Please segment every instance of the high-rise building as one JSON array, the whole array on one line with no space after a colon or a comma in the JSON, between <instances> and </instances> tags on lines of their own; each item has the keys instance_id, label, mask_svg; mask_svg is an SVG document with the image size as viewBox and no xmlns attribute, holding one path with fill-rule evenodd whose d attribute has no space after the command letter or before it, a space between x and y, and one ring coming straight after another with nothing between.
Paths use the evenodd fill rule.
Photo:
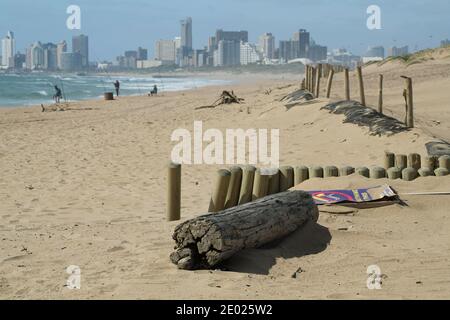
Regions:
<instances>
[{"instance_id":1,"label":"high-rise building","mask_svg":"<svg viewBox=\"0 0 450 320\"><path fill-rule=\"evenodd\" d=\"M179 23L181 23L181 43L179 55L180 55L180 60L182 64L185 59L185 58L190 56L192 52L193 47L192 32L192 18L189 17Z\"/></svg>"},{"instance_id":2,"label":"high-rise building","mask_svg":"<svg viewBox=\"0 0 450 320\"><path fill-rule=\"evenodd\" d=\"M61 65L60 69L64 71L77 71L83 68L82 63L83 58L81 54L78 52L73 53L69 52L62 52L60 58L60 65Z\"/></svg>"},{"instance_id":3,"label":"high-rise building","mask_svg":"<svg viewBox=\"0 0 450 320\"><path fill-rule=\"evenodd\" d=\"M298 56L299 46L297 41L287 40L283 40L279 42L279 59L283 62L287 62L294 59L298 58Z\"/></svg>"},{"instance_id":4,"label":"high-rise building","mask_svg":"<svg viewBox=\"0 0 450 320\"><path fill-rule=\"evenodd\" d=\"M57 46L57 67L58 69L62 69L62 65L61 58L62 54L67 52L67 45L66 41L61 41Z\"/></svg>"},{"instance_id":5,"label":"high-rise building","mask_svg":"<svg viewBox=\"0 0 450 320\"><path fill-rule=\"evenodd\" d=\"M26 59L26 54L22 54L19 52L15 54L14 59L14 68L17 69L23 69L25 67Z\"/></svg>"},{"instance_id":6,"label":"high-rise building","mask_svg":"<svg viewBox=\"0 0 450 320\"><path fill-rule=\"evenodd\" d=\"M399 48L394 46L388 49L388 56L392 56L394 57L399 56L403 56L408 54L409 52L409 47L407 46L401 47Z\"/></svg>"},{"instance_id":7,"label":"high-rise building","mask_svg":"<svg viewBox=\"0 0 450 320\"><path fill-rule=\"evenodd\" d=\"M139 47L137 53L138 51L137 60L148 60L148 50L143 48Z\"/></svg>"},{"instance_id":8,"label":"high-rise building","mask_svg":"<svg viewBox=\"0 0 450 320\"><path fill-rule=\"evenodd\" d=\"M5 66L8 68L13 68L14 66L15 45L15 41L14 34L12 31L8 31L6 37L2 39L2 54L1 65Z\"/></svg>"},{"instance_id":9,"label":"high-rise building","mask_svg":"<svg viewBox=\"0 0 450 320\"><path fill-rule=\"evenodd\" d=\"M57 68L57 45L52 43L46 43L48 44L43 44L44 54L44 64L43 68L47 70L56 70Z\"/></svg>"},{"instance_id":10,"label":"high-rise building","mask_svg":"<svg viewBox=\"0 0 450 320\"><path fill-rule=\"evenodd\" d=\"M327 47L314 44L311 44L308 50L308 58L313 61L315 62L318 61L323 61L327 59Z\"/></svg>"},{"instance_id":11,"label":"high-rise building","mask_svg":"<svg viewBox=\"0 0 450 320\"><path fill-rule=\"evenodd\" d=\"M44 49L41 43L37 42L33 44L27 49L26 66L28 67L26 68L31 70L42 69L44 68Z\"/></svg>"},{"instance_id":12,"label":"high-rise building","mask_svg":"<svg viewBox=\"0 0 450 320\"><path fill-rule=\"evenodd\" d=\"M216 31L216 35L215 40L217 46L219 42L223 40L228 41L234 41L239 43L242 42L248 42L248 31L224 31L220 29Z\"/></svg>"},{"instance_id":13,"label":"high-rise building","mask_svg":"<svg viewBox=\"0 0 450 320\"><path fill-rule=\"evenodd\" d=\"M235 66L240 65L240 42L235 41L231 40L221 40L218 44L217 54L215 54L215 58L214 65L217 66Z\"/></svg>"},{"instance_id":14,"label":"high-rise building","mask_svg":"<svg viewBox=\"0 0 450 320\"><path fill-rule=\"evenodd\" d=\"M383 46L376 46L372 47L369 47L367 53L366 51L365 57L376 57L384 59L385 57L385 50Z\"/></svg>"},{"instance_id":15,"label":"high-rise building","mask_svg":"<svg viewBox=\"0 0 450 320\"><path fill-rule=\"evenodd\" d=\"M294 33L292 41L293 41L297 42L298 50L298 54L299 55L294 58L307 58L308 56L308 52L310 45L310 33L308 32L304 29L300 29L299 31Z\"/></svg>"},{"instance_id":16,"label":"high-rise building","mask_svg":"<svg viewBox=\"0 0 450 320\"><path fill-rule=\"evenodd\" d=\"M271 34L273 33L265 33L259 37L259 44L261 51L266 59L274 59L275 55L275 49L276 51L275 44L275 37Z\"/></svg>"},{"instance_id":17,"label":"high-rise building","mask_svg":"<svg viewBox=\"0 0 450 320\"><path fill-rule=\"evenodd\" d=\"M80 35L78 36L74 36L72 39L72 52L74 53L78 53L81 55L82 61L82 67L84 68L88 68L89 66L89 40L88 36L84 35Z\"/></svg>"},{"instance_id":18,"label":"high-rise building","mask_svg":"<svg viewBox=\"0 0 450 320\"><path fill-rule=\"evenodd\" d=\"M161 61L175 63L177 50L176 52L176 41L172 40L158 40L155 45L155 59Z\"/></svg>"},{"instance_id":19,"label":"high-rise building","mask_svg":"<svg viewBox=\"0 0 450 320\"><path fill-rule=\"evenodd\" d=\"M261 61L261 55L259 54L255 45L248 43L241 42L240 47L240 64L243 65L253 64L257 63Z\"/></svg>"}]
</instances>

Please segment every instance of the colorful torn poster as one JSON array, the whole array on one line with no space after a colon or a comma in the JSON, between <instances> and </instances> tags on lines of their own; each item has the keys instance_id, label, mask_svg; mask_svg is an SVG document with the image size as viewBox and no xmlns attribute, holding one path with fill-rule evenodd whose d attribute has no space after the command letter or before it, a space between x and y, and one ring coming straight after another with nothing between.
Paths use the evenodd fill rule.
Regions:
<instances>
[{"instance_id":1,"label":"colorful torn poster","mask_svg":"<svg viewBox=\"0 0 450 320\"><path fill-rule=\"evenodd\" d=\"M384 185L382 186L368 188L349 190L330 190L310 191L306 191L312 196L314 200L317 205L334 204L346 202L355 203L360 203L369 202L396 197L397 195L392 189L389 185Z\"/></svg>"}]
</instances>

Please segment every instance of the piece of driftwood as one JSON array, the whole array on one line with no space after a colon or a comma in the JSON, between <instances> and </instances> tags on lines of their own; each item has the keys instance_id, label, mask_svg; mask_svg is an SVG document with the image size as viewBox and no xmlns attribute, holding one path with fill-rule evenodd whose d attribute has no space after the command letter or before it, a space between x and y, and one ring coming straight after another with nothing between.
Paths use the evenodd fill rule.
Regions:
<instances>
[{"instance_id":1,"label":"piece of driftwood","mask_svg":"<svg viewBox=\"0 0 450 320\"><path fill-rule=\"evenodd\" d=\"M318 208L309 194L302 191L290 191L270 196L251 203L228 209L219 213L206 215L190 220L178 226L173 234L173 238L176 242L176 251L171 254L170 259L178 268L187 270L210 269L244 249L256 248L287 236L309 221L317 222L319 214Z\"/></svg>"},{"instance_id":2,"label":"piece of driftwood","mask_svg":"<svg viewBox=\"0 0 450 320\"><path fill-rule=\"evenodd\" d=\"M208 106L204 106L196 108L197 110L201 109L214 108L221 105L228 104L239 104L245 100L245 99L237 97L234 93L233 91L225 91L227 90L223 91L220 97L212 104Z\"/></svg>"}]
</instances>

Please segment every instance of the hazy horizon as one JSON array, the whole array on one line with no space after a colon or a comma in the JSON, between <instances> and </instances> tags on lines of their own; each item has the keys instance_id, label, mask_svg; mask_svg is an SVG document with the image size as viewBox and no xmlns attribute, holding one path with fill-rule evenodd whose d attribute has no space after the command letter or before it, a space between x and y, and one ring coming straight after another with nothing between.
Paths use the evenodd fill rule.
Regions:
<instances>
[{"instance_id":1,"label":"hazy horizon","mask_svg":"<svg viewBox=\"0 0 450 320\"><path fill-rule=\"evenodd\" d=\"M447 15L450 10L450 2L446 0L410 0L406 1L370 0L343 0L339 1L325 0L285 0L281 2L274 0L229 0L224 3L212 4L209 0L185 1L177 0L152 2L141 0L120 1L116 0L99 0L94 2L85 0L70 1L64 0L59 1L43 0L37 1L25 0L21 1L3 0L0 9L0 38L4 37L9 29L15 32L17 51L24 52L25 48L35 41L54 42L65 40L70 44L72 35L83 33L90 37L90 61L113 60L127 50L135 50L139 46L149 49L149 58L153 57L155 41L159 39L171 39L180 35L180 21L189 15L193 20L193 40L195 48L201 48L207 44L209 36L213 35L217 29L232 30L249 30L249 42L257 42L258 37L265 32L272 32L276 38L277 45L280 40L288 40L297 29L306 29L311 32L312 38L319 44L328 46L329 50L335 48L345 48L357 54L363 54L369 46L380 45L387 47L409 45L411 50L421 49L440 45L440 41L449 38L450 22ZM72 4L80 6L82 15L82 28L79 32L66 29L67 12L66 8ZM367 16L366 10L369 5L378 5L381 9L382 29L370 31L366 26Z\"/></svg>"}]
</instances>

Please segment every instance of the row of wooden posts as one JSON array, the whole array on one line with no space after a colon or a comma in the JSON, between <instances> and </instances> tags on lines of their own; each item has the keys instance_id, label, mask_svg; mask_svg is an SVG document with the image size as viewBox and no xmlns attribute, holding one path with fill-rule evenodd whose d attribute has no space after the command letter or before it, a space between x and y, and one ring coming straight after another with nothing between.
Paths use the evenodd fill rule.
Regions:
<instances>
[{"instance_id":1,"label":"row of wooden posts","mask_svg":"<svg viewBox=\"0 0 450 320\"><path fill-rule=\"evenodd\" d=\"M384 158L384 167L357 167L345 166L340 168L333 166L322 167L318 166L307 167L303 166L294 167L290 166L284 166L278 169L258 169L253 166L235 166L229 169L218 170L214 188L208 212L213 213L249 203L266 196L283 192L312 178L326 178L347 176L356 173L367 178L376 179L402 179L409 182L420 176L424 177L431 176L445 176L449 174L450 168L450 156L443 156L439 158L434 156L425 157L423 163L420 155L416 153L405 155L386 152ZM170 163L168 177L168 203L167 212L169 221L181 220L181 165Z\"/></svg>"},{"instance_id":2,"label":"row of wooden posts","mask_svg":"<svg viewBox=\"0 0 450 320\"><path fill-rule=\"evenodd\" d=\"M350 83L349 68L341 66L335 66L328 64L322 64L320 63L315 66L311 65L305 65L305 78L302 84L302 88L307 90L317 98L320 98L320 87L322 78L327 78L326 98L330 98L331 94L333 78L335 73L344 72L344 92L345 100L349 101L351 99L350 92ZM414 128L413 86L411 77L401 76L405 81L405 89L403 93L406 105L406 110L405 125L409 128ZM362 66L357 66L356 71L358 81L361 105L366 106L366 102ZM378 112L383 114L383 88L384 76L380 73L378 83L379 87L378 94Z\"/></svg>"}]
</instances>

